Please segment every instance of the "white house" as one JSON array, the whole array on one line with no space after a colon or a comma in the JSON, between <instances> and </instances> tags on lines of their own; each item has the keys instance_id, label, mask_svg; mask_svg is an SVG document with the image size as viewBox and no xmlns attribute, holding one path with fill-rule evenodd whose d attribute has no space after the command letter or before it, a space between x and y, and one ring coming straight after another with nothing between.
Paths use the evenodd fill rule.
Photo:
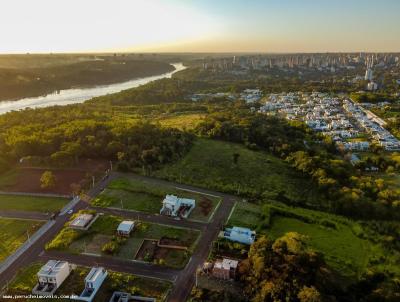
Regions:
<instances>
[{"instance_id":1,"label":"white house","mask_svg":"<svg viewBox=\"0 0 400 302\"><path fill-rule=\"evenodd\" d=\"M128 237L133 229L134 229L135 224L134 221L122 221L119 225L117 229L117 231L118 235L123 236L124 236Z\"/></svg>"},{"instance_id":2,"label":"white house","mask_svg":"<svg viewBox=\"0 0 400 302\"><path fill-rule=\"evenodd\" d=\"M93 267L88 274L85 279L85 288L79 297L74 298L74 299L82 301L91 302L94 298L97 292L100 288L102 284L107 276L107 271L102 267Z\"/></svg>"},{"instance_id":3,"label":"white house","mask_svg":"<svg viewBox=\"0 0 400 302\"><path fill-rule=\"evenodd\" d=\"M255 240L256 232L251 230L247 228L239 227L234 227L230 228L226 228L223 234L224 238L226 238L232 241L233 241L249 245L252 244Z\"/></svg>"},{"instance_id":4,"label":"white house","mask_svg":"<svg viewBox=\"0 0 400 302\"><path fill-rule=\"evenodd\" d=\"M38 282L32 291L33 294L42 295L53 295L54 293L60 286L63 282L69 275L71 271L71 267L68 262L65 261L49 260L40 270L37 274Z\"/></svg>"},{"instance_id":5,"label":"white house","mask_svg":"<svg viewBox=\"0 0 400 302\"><path fill-rule=\"evenodd\" d=\"M191 199L184 198L180 198L174 195L166 195L162 203L162 209L160 210L160 214L162 214L174 217L182 217L187 218L195 206L195 200Z\"/></svg>"}]
</instances>

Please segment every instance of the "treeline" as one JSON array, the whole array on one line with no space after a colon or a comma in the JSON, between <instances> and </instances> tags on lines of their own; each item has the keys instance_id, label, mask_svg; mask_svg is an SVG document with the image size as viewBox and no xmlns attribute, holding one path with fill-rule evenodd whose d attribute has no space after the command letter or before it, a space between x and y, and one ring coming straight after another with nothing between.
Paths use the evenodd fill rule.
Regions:
<instances>
[{"instance_id":1,"label":"treeline","mask_svg":"<svg viewBox=\"0 0 400 302\"><path fill-rule=\"evenodd\" d=\"M46 161L52 165L59 166L66 166L77 164L81 158L99 158L119 161L120 168L126 170L140 167L146 171L179 158L191 147L192 135L175 129L166 129L146 121L132 121L112 115L106 112L98 112L90 109L86 106L69 106L61 108L56 107L37 110L27 110L23 112L13 112L0 117L0 169L6 163L10 163L22 159L26 162L36 163Z\"/></svg>"},{"instance_id":2,"label":"treeline","mask_svg":"<svg viewBox=\"0 0 400 302\"><path fill-rule=\"evenodd\" d=\"M381 93L366 92L362 93L351 93L350 96L353 101L360 103L370 103L389 102L394 102L398 100L398 97L394 97L392 94L388 93Z\"/></svg>"},{"instance_id":3,"label":"treeline","mask_svg":"<svg viewBox=\"0 0 400 302\"><path fill-rule=\"evenodd\" d=\"M355 218L366 219L372 218L377 219L400 219L400 209L399 205L400 191L392 188L382 179L377 179L364 175L337 154L332 142L313 133L301 123L295 122L289 122L280 118L251 113L247 110L241 110L237 108L223 112L210 114L195 130L197 134L211 138L224 140L245 144L248 148L266 150L285 160L294 168L300 172L306 177L313 179L315 184L322 195L318 209L325 210ZM309 206L306 200L291 200L282 197L279 201L298 206ZM263 196L261 191L259 197ZM396 165L393 169L397 169Z\"/></svg>"}]
</instances>

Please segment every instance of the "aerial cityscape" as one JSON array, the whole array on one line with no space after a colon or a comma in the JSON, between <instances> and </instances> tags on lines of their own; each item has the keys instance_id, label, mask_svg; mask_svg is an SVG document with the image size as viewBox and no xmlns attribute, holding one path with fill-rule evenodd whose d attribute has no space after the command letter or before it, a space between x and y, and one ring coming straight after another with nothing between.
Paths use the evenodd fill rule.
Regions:
<instances>
[{"instance_id":1,"label":"aerial cityscape","mask_svg":"<svg viewBox=\"0 0 400 302\"><path fill-rule=\"evenodd\" d=\"M400 1L340 0L325 1L299 0L212 1L154 0L58 0L3 0L0 33L0 301L171 302L400 302L400 34Z\"/></svg>"}]
</instances>

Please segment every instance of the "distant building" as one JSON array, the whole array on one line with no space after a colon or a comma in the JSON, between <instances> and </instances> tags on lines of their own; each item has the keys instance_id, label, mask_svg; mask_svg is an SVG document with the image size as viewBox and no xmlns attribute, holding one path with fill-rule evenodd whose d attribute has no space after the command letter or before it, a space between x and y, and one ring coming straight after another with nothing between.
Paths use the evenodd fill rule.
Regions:
<instances>
[{"instance_id":1,"label":"distant building","mask_svg":"<svg viewBox=\"0 0 400 302\"><path fill-rule=\"evenodd\" d=\"M122 236L129 237L131 232L134 228L135 224L134 221L122 221L119 225L117 229L117 231L118 235Z\"/></svg>"},{"instance_id":2,"label":"distant building","mask_svg":"<svg viewBox=\"0 0 400 302\"><path fill-rule=\"evenodd\" d=\"M367 86L367 90L372 91L374 91L378 89L378 84L374 82L373 83L372 81L368 83Z\"/></svg>"},{"instance_id":3,"label":"distant building","mask_svg":"<svg viewBox=\"0 0 400 302\"><path fill-rule=\"evenodd\" d=\"M88 274L85 279L85 288L79 297L75 298L74 299L82 301L91 302L94 298L97 292L100 288L102 284L107 276L107 272L104 268L100 267L93 267Z\"/></svg>"},{"instance_id":4,"label":"distant building","mask_svg":"<svg viewBox=\"0 0 400 302\"><path fill-rule=\"evenodd\" d=\"M166 215L174 217L182 217L187 218L191 212L195 207L195 200L191 199L184 198L180 198L174 195L166 195L162 203L162 209L160 210L160 214Z\"/></svg>"},{"instance_id":5,"label":"distant building","mask_svg":"<svg viewBox=\"0 0 400 302\"><path fill-rule=\"evenodd\" d=\"M232 241L233 241L249 245L253 243L255 240L256 232L251 230L247 228L238 227L235 227L231 228L226 228L223 234L224 238L226 238Z\"/></svg>"},{"instance_id":6,"label":"distant building","mask_svg":"<svg viewBox=\"0 0 400 302\"><path fill-rule=\"evenodd\" d=\"M212 275L217 278L225 280L227 280L235 278L236 272L238 265L238 261L225 258L224 259L216 261L213 266L212 271Z\"/></svg>"},{"instance_id":7,"label":"distant building","mask_svg":"<svg viewBox=\"0 0 400 302\"><path fill-rule=\"evenodd\" d=\"M49 260L40 270L37 274L38 282L34 288L33 287L32 293L38 295L53 295L54 293L60 286L69 275L71 271L71 267L68 262L65 261Z\"/></svg>"},{"instance_id":8,"label":"distant building","mask_svg":"<svg viewBox=\"0 0 400 302\"><path fill-rule=\"evenodd\" d=\"M372 81L373 79L373 72L371 68L368 68L365 73L365 75L364 79L367 81Z\"/></svg>"}]
</instances>

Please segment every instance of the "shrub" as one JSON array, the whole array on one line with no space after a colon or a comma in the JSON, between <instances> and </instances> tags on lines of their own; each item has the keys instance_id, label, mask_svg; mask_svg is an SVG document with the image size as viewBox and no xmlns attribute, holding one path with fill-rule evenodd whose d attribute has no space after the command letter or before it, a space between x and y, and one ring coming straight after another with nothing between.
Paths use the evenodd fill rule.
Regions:
<instances>
[{"instance_id":1,"label":"shrub","mask_svg":"<svg viewBox=\"0 0 400 302\"><path fill-rule=\"evenodd\" d=\"M71 243L82 236L82 233L76 230L75 230L68 228L64 228L52 241L46 244L46 250L56 249L57 250L67 249Z\"/></svg>"}]
</instances>

